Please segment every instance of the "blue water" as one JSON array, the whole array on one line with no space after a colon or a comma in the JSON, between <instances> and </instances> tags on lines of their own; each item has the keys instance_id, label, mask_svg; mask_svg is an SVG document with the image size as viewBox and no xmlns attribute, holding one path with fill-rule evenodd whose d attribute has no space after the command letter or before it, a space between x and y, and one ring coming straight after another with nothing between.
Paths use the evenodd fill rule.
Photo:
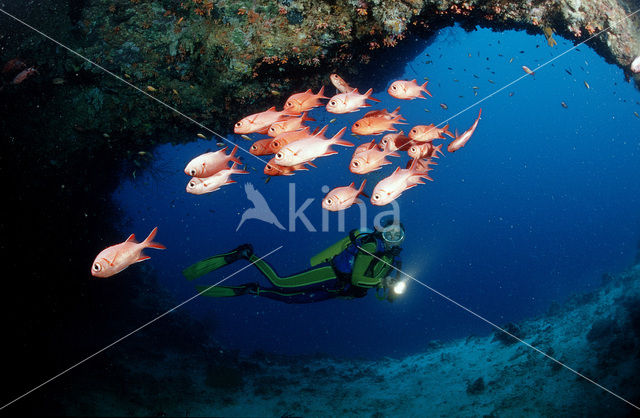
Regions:
<instances>
[{"instance_id":1,"label":"blue water","mask_svg":"<svg viewBox=\"0 0 640 418\"><path fill-rule=\"evenodd\" d=\"M402 258L406 273L491 321L502 324L543 313L552 303L599 285L602 273L620 271L633 261L640 236L640 181L636 178L640 160L639 126L640 94L624 77L621 69L608 64L585 44L478 104L474 104L523 75L522 64L534 69L572 47L572 43L557 36L558 46L549 48L544 37L513 31L497 33L484 29L468 32L454 27L445 29L419 54L398 59L403 74L374 82L387 86L397 78L425 80L433 97L426 100L403 101L392 98L384 91L373 91L380 103L360 112L344 115L328 114L323 107L312 110L312 128L330 123L329 136L363 116L366 110L401 107L405 133L415 124L438 124L470 106L474 106L450 121L451 130L468 130L482 107L482 118L469 144L458 152L441 157L431 174L435 181L407 191L397 200L407 233ZM178 146L164 145L152 150L156 163L147 173L137 173L113 195L123 211L122 237L134 231L141 240L155 226L159 227L157 240L169 248L163 252L148 249L149 265L158 275L159 285L179 303L195 294L194 285L182 277L181 270L196 261L250 241L259 256L282 246L267 259L282 276L307 268L309 257L346 235L338 230L337 213L328 214L328 231L323 233L322 186L336 187L363 180L347 170L353 148L335 147L340 154L316 160L318 168L265 182L264 164L253 156L240 152L251 173L233 177L239 182L207 195L193 196L184 191L189 178L182 172L188 160L214 147L215 138ZM258 350L288 354L324 353L349 357L399 356L423 350L429 341L490 333L490 326L415 281L410 283L407 293L393 304L376 299L371 290L365 299L328 301L314 304L290 305L252 296L224 299L198 298L181 308L207 324L213 339L228 348L250 352ZM315 199L304 212L317 231L309 231L299 219L292 233L252 219L235 231L244 210L252 207L242 187L249 181L263 194L282 224L289 227L289 187L295 187L296 209L307 199ZM239 262L199 279L199 284L215 284L247 263ZM367 191L409 158L405 156L368 177ZM251 267L225 281L225 285L265 280ZM356 206L346 211L346 230L360 226L360 212ZM367 203L367 223L391 206L377 208ZM246 149L251 144L236 135L221 133ZM285 98L275 96L272 104L281 109ZM359 143L365 140L346 135L344 139ZM326 79L327 93L335 91ZM355 85L362 92L371 86Z\"/></svg>"}]
</instances>

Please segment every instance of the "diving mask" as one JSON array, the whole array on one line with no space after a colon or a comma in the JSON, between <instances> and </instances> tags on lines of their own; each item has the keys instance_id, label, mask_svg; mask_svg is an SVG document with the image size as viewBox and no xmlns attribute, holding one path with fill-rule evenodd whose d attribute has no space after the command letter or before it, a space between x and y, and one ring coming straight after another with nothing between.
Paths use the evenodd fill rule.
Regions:
<instances>
[{"instance_id":1,"label":"diving mask","mask_svg":"<svg viewBox=\"0 0 640 418\"><path fill-rule=\"evenodd\" d=\"M387 245L392 246L399 246L403 242L405 234L403 227L399 224L395 223L387 226L383 228L381 234L383 239Z\"/></svg>"}]
</instances>

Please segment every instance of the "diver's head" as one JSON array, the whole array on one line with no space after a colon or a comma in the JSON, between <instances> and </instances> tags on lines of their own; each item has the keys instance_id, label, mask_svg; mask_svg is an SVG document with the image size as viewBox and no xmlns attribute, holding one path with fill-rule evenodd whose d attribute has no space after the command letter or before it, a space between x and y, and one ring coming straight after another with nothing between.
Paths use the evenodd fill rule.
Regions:
<instances>
[{"instance_id":1,"label":"diver's head","mask_svg":"<svg viewBox=\"0 0 640 418\"><path fill-rule=\"evenodd\" d=\"M389 249L396 247L400 247L404 240L405 234L405 230L401 222L396 219L392 217L384 219L378 229L380 233L386 248Z\"/></svg>"}]
</instances>

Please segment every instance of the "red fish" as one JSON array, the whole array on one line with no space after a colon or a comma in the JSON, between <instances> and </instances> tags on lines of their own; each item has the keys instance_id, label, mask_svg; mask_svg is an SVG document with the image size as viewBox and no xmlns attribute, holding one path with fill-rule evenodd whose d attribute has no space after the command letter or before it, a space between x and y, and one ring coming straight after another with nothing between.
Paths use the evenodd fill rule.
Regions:
<instances>
[{"instance_id":1,"label":"red fish","mask_svg":"<svg viewBox=\"0 0 640 418\"><path fill-rule=\"evenodd\" d=\"M461 135L458 135L456 130L456 135L454 140L448 145L447 150L450 152L454 152L465 146L469 139L470 139L476 128L480 119L482 109L480 109L477 119L471 127Z\"/></svg>"},{"instance_id":2,"label":"red fish","mask_svg":"<svg viewBox=\"0 0 640 418\"><path fill-rule=\"evenodd\" d=\"M290 143L294 142L298 140L306 137L310 135L310 131L309 127L305 127L304 129L296 131L290 132L284 132L280 134L272 140L269 146L272 152L273 153L277 153L283 147ZM320 133L321 135L326 129L326 125ZM317 129L311 134L317 134Z\"/></svg>"},{"instance_id":3,"label":"red fish","mask_svg":"<svg viewBox=\"0 0 640 418\"><path fill-rule=\"evenodd\" d=\"M377 102L381 101L370 96L374 90L370 89L364 94L360 94L356 88L352 92L337 94L330 99L326 106L327 111L333 113L340 114L354 112L358 111L362 107L372 106L366 102L367 99Z\"/></svg>"},{"instance_id":4,"label":"red fish","mask_svg":"<svg viewBox=\"0 0 640 418\"><path fill-rule=\"evenodd\" d=\"M423 92L431 96L432 96L430 92L426 89L428 82L429 81L425 81L422 85L418 85L415 78L411 81L403 80L398 80L393 82L388 89L388 92L392 97L405 100L412 100L417 98L421 98L425 99L427 98L422 94Z\"/></svg>"},{"instance_id":5,"label":"red fish","mask_svg":"<svg viewBox=\"0 0 640 418\"><path fill-rule=\"evenodd\" d=\"M412 142L410 138L404 135L403 130L399 133L394 133L386 134L381 140L378 146L382 150L387 149L390 151L397 151L395 150L405 151L409 148Z\"/></svg>"},{"instance_id":6,"label":"red fish","mask_svg":"<svg viewBox=\"0 0 640 418\"><path fill-rule=\"evenodd\" d=\"M209 152L201 155L191 160L184 169L185 174L194 177L204 178L209 177L227 167L230 161L238 163L241 163L239 159L234 156L239 146L235 146L229 155L226 154L227 147L215 152Z\"/></svg>"},{"instance_id":7,"label":"red fish","mask_svg":"<svg viewBox=\"0 0 640 418\"><path fill-rule=\"evenodd\" d=\"M109 247L100 252L94 261L91 270L91 274L95 277L104 278L112 276L122 271L132 264L146 260L150 258L141 253L145 248L166 249L163 245L153 241L157 231L157 226L142 243L135 242L135 235L131 234L127 240L121 243Z\"/></svg>"},{"instance_id":8,"label":"red fish","mask_svg":"<svg viewBox=\"0 0 640 418\"><path fill-rule=\"evenodd\" d=\"M330 79L332 83L340 93L347 93L353 91L354 89L345 82L339 75L335 74L331 74Z\"/></svg>"},{"instance_id":9,"label":"red fish","mask_svg":"<svg viewBox=\"0 0 640 418\"><path fill-rule=\"evenodd\" d=\"M28 78L35 74L39 74L37 70L33 67L28 68L22 71L18 74L15 77L11 82L11 84L15 84L14 85L22 83L24 81Z\"/></svg>"},{"instance_id":10,"label":"red fish","mask_svg":"<svg viewBox=\"0 0 640 418\"><path fill-rule=\"evenodd\" d=\"M354 153L349 166L350 171L355 174L366 174L379 169L384 165L391 164L385 157L389 156L398 157L399 155L395 152L389 152L388 149L380 150L376 147L375 140L373 140L364 148L358 147Z\"/></svg>"},{"instance_id":11,"label":"red fish","mask_svg":"<svg viewBox=\"0 0 640 418\"><path fill-rule=\"evenodd\" d=\"M275 137L284 132L288 132L295 131L302 129L306 126L302 125L306 121L315 121L315 119L308 117L306 112L304 112L301 117L291 118L280 121L274 122L269 128L267 134L271 137Z\"/></svg>"},{"instance_id":12,"label":"red fish","mask_svg":"<svg viewBox=\"0 0 640 418\"><path fill-rule=\"evenodd\" d=\"M273 140L272 138L266 138L259 140L255 141L250 147L249 152L254 155L259 156L271 154L273 153L272 148L271 150L270 145Z\"/></svg>"},{"instance_id":13,"label":"red fish","mask_svg":"<svg viewBox=\"0 0 640 418\"><path fill-rule=\"evenodd\" d=\"M11 73L15 73L22 70L26 68L26 64L21 60L17 58L14 58L9 61L3 66L2 70L2 74L6 75L7 74Z\"/></svg>"},{"instance_id":14,"label":"red fish","mask_svg":"<svg viewBox=\"0 0 640 418\"><path fill-rule=\"evenodd\" d=\"M407 152L410 158L416 159L429 158L439 158L437 155L438 151L442 154L442 144L435 146L430 142L422 143L415 144L410 146Z\"/></svg>"},{"instance_id":15,"label":"red fish","mask_svg":"<svg viewBox=\"0 0 640 418\"><path fill-rule=\"evenodd\" d=\"M386 109L380 110L376 110L370 111L365 114L365 117L383 117L387 119L393 119L397 116L399 117L398 120L402 120L402 121L406 120L405 118L400 115L399 114L400 107L397 107L394 111L390 113Z\"/></svg>"},{"instance_id":16,"label":"red fish","mask_svg":"<svg viewBox=\"0 0 640 418\"><path fill-rule=\"evenodd\" d=\"M293 175L295 171L302 170L309 170L305 165L306 164L312 167L316 167L313 163L309 162L304 164L300 164L293 166L282 166L276 163L273 157L265 166L264 170L264 174L271 176L289 176Z\"/></svg>"},{"instance_id":17,"label":"red fish","mask_svg":"<svg viewBox=\"0 0 640 418\"><path fill-rule=\"evenodd\" d=\"M186 191L191 194L201 195L203 194L212 192L217 190L224 185L229 184L236 183L236 181L230 179L231 174L248 174L248 171L242 170L236 168L236 163L233 163L231 168L224 169L207 178L201 178L193 177L189 182L186 188Z\"/></svg>"},{"instance_id":18,"label":"red fish","mask_svg":"<svg viewBox=\"0 0 640 418\"><path fill-rule=\"evenodd\" d=\"M284 109L297 114L310 110L315 107L323 105L319 99L329 99L323 95L324 91L324 87L323 85L317 94L313 94L311 88L302 93L297 93L290 96L285 103Z\"/></svg>"},{"instance_id":19,"label":"red fish","mask_svg":"<svg viewBox=\"0 0 640 418\"><path fill-rule=\"evenodd\" d=\"M354 146L354 144L350 142L342 140L341 137L347 127L343 127L336 135L329 139L324 138L322 131L315 135L306 137L289 144L281 149L275 156L276 163L280 165L292 166L311 161L319 157L337 154L337 151L331 149L331 145Z\"/></svg>"},{"instance_id":20,"label":"red fish","mask_svg":"<svg viewBox=\"0 0 640 418\"><path fill-rule=\"evenodd\" d=\"M416 142L430 142L436 139L445 139L444 134L446 134L453 138L454 136L448 129L449 125L447 124L442 128L438 128L433 124L428 125L418 125L413 127L410 131L408 136L412 140Z\"/></svg>"},{"instance_id":21,"label":"red fish","mask_svg":"<svg viewBox=\"0 0 640 418\"><path fill-rule=\"evenodd\" d=\"M265 111L250 115L237 122L234 127L234 133L239 134L257 133L266 134L270 126L274 123L280 120L294 116L296 113L288 110L276 111L274 106Z\"/></svg>"},{"instance_id":22,"label":"red fish","mask_svg":"<svg viewBox=\"0 0 640 418\"><path fill-rule=\"evenodd\" d=\"M386 131L397 131L393 124L404 122L400 122L401 115L397 115L394 119L389 119L385 117L375 116L367 116L355 122L352 126L352 133L359 135L376 135L381 134Z\"/></svg>"},{"instance_id":23,"label":"red fish","mask_svg":"<svg viewBox=\"0 0 640 418\"><path fill-rule=\"evenodd\" d=\"M388 204L397 198L406 190L420 184L424 184L422 178L433 181L428 175L429 168L427 164L418 163L419 160L413 160L409 169L402 169L399 167L389 176L380 181L375 187L371 196L371 202L373 205L380 206Z\"/></svg>"},{"instance_id":24,"label":"red fish","mask_svg":"<svg viewBox=\"0 0 640 418\"><path fill-rule=\"evenodd\" d=\"M354 186L356 184L353 182L348 186L334 188L334 189L328 192L322 202L322 207L327 210L332 211L339 211L344 210L350 207L355 203L361 203L361 200L357 197L362 194L366 183L366 179L364 179L361 185L357 190Z\"/></svg>"}]
</instances>

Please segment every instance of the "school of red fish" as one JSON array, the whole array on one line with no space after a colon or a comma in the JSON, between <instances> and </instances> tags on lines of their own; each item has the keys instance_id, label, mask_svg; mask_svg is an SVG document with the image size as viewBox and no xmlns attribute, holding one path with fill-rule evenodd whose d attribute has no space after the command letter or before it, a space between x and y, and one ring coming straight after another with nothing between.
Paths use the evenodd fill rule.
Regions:
<instances>
[{"instance_id":1,"label":"school of red fish","mask_svg":"<svg viewBox=\"0 0 640 418\"><path fill-rule=\"evenodd\" d=\"M275 106L261 112L249 115L235 124L234 133L242 135L244 139L253 140L249 152L257 156L273 155L264 168L264 173L270 176L291 176L297 171L316 167L313 160L338 153L332 146L354 147L354 143L341 139L348 127L343 127L332 137L325 136L328 126L313 130L304 123L315 120L307 115L311 109L324 105L328 113L339 114L352 113L371 106L370 102L381 102L372 96L372 88L361 94L338 75L333 73L329 79L337 91L333 97L326 97L324 85L315 95L311 89L291 95L285 102L282 110L276 110ZM392 163L386 157L399 157L398 151L405 151L412 160L404 167L398 166L393 173L376 184L370 197L370 203L379 206L389 204L408 189L432 179L428 174L442 150L443 144L433 145L435 140L454 139L446 146L447 152L454 152L465 146L477 127L481 114L481 108L475 123L461 135L450 133L448 124L441 128L433 124L414 125L406 136L394 126L407 123L398 106L392 113L385 109L369 111L351 126L351 133L358 136L375 136L385 134L378 143L373 139L356 147L349 165L351 173L364 175ZM190 161L184 172L193 177L186 188L189 193L201 194L216 191L221 185L233 183L229 175L247 172L235 168L237 160L234 156L237 147L227 156L225 150L201 155ZM359 196L364 195L365 179L359 188L355 188L355 182L331 190L322 201L322 208L332 211L344 210L360 201ZM395 80L386 91L391 97L404 100L425 99L432 94L426 89L427 82L420 85L414 80ZM261 134L268 137L255 140L246 135ZM228 161L234 161L232 167L228 168Z\"/></svg>"}]
</instances>

